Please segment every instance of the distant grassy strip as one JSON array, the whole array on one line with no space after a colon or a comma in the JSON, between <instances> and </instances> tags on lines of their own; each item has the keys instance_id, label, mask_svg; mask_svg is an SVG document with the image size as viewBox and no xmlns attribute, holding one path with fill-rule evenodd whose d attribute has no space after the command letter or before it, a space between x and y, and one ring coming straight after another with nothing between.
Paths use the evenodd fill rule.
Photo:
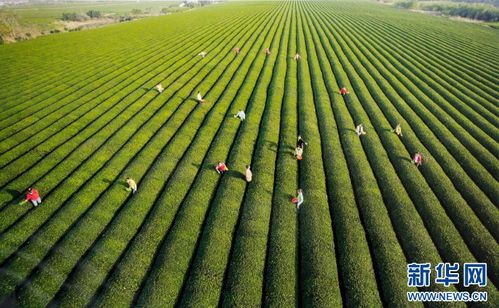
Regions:
<instances>
[{"instance_id":1,"label":"distant grassy strip","mask_svg":"<svg viewBox=\"0 0 499 308\"><path fill-rule=\"evenodd\" d=\"M205 127L205 113L211 110L205 108L205 110L199 110L192 114L186 121L187 125L182 126L175 135L171 142L156 159L142 182L141 189L144 193L132 199L125 209L113 218L112 222L101 233L102 240L94 243L91 248L78 263L66 280L65 285L59 292L53 303L59 305L86 305L93 296L95 292L116 260L126 247L128 243L138 229L164 188L166 182L176 169L176 164L185 157L187 150L191 148L188 141L193 140L199 130ZM214 102L219 101L220 95L224 93L226 85L234 73L239 73L239 60L243 57L236 57L234 62L230 64L221 79L217 81L216 87L212 89L207 97L208 100ZM247 23L254 25L252 29L245 31L246 37L236 38L241 41L246 42L249 35L260 32L255 29L260 24L253 21ZM218 109L223 108L223 103L212 104ZM99 252L108 251L105 257ZM243 48L248 46L244 43ZM171 211L173 215L176 211Z\"/></svg>"},{"instance_id":2,"label":"distant grassy strip","mask_svg":"<svg viewBox=\"0 0 499 308\"><path fill-rule=\"evenodd\" d=\"M5 84L6 87L10 86L12 89L25 90L32 88L41 78L45 79L49 78L56 79L61 76L61 72L68 68L68 64L87 63L91 59L98 59L102 60L103 57L109 57L109 52L115 51L118 53L129 48L132 44L145 41L153 43L161 41L157 37L149 36L138 36L139 28L131 29L129 25L122 24L114 26L78 33L74 33L41 38L20 44L5 45L0 48L0 57L9 62L9 66L5 66L4 74L1 76L9 76L10 81L17 81L17 83ZM96 38L105 32L113 35L108 35L105 40L99 42L99 48L95 48ZM127 40L123 40L123 33L119 33L122 28L128 30ZM23 79L22 73L24 70L26 74ZM12 70L13 66L18 69ZM37 66L32 64L37 62Z\"/></svg>"},{"instance_id":3,"label":"distant grassy strip","mask_svg":"<svg viewBox=\"0 0 499 308\"><path fill-rule=\"evenodd\" d=\"M100 85L98 83L90 84L91 90L86 93L88 94L92 94L83 104L80 100L84 97L77 93L73 93L68 97L75 100L70 100L66 103L59 101L54 106L62 105L60 106L62 107L54 109L59 112L55 114L53 109L45 110L43 111L50 116L46 117L43 117L43 113L35 113L36 117L33 118L18 129L13 131L11 127L8 132L10 135L3 136L4 139L10 136L18 136L14 140L14 144L18 143L20 131L24 138L20 140L25 140L34 133L29 133L29 130L36 131L41 129L33 129L33 125L27 126L25 125L29 125L38 118L43 118L43 121L39 121L35 126L45 125L42 127L47 127L56 121L49 122L50 118L55 118L55 120L59 120L63 111L67 109L66 114L62 114L63 118L61 121L75 120L68 115L72 115L75 119L79 118L74 113L88 104L92 105L94 99L98 97L102 94L106 94L107 96L104 100L116 93L121 93L122 89L116 87L130 76L134 76L128 67L121 68L124 71L117 76L124 74L125 78L118 80L111 79L109 83L105 83ZM158 63L155 63L155 58L146 57L146 60L140 62L135 66L144 70L143 63L150 63L150 66L154 67L156 65L155 69L157 69ZM3 140L2 144L9 148L14 145ZM182 43L180 43L171 47L171 50L178 49ZM157 55L158 59L164 58L161 53L155 51ZM198 44L201 42L192 41L191 45ZM31 107L29 115L36 111ZM112 89L114 92L110 95L108 95L108 91ZM70 107L75 104L78 104L77 108ZM196 57L197 53L193 53L191 57ZM105 87L101 89L102 85L107 85ZM199 36L203 39L203 34ZM178 58L177 54L174 58ZM23 132L27 130L28 132Z\"/></svg>"},{"instance_id":4,"label":"distant grassy strip","mask_svg":"<svg viewBox=\"0 0 499 308\"><path fill-rule=\"evenodd\" d=\"M55 254L48 256L42 261L43 267L39 271L35 271L22 286L18 293L23 305L46 305L61 286L65 277L72 269L80 257L89 247L103 229L121 215L116 215L128 210L133 203L128 200L128 194L123 194L123 187L115 186L110 190L103 192L93 204L92 210L88 212L89 217L80 224L77 224L72 237L67 233L60 243L56 246L58 251L65 251L80 252L73 255L77 258ZM152 167L154 162L170 141L175 132L182 131L180 128L186 125L185 117L189 116L195 110L201 108L199 104L191 100L181 107L174 115L174 121L165 126L160 129L141 151L134 161L123 170L115 180L123 177L128 174L133 174L136 179L140 183L146 172ZM199 83L216 83L225 69L227 65L218 65L225 59L226 64L230 63L234 58L232 50L228 50L225 57L221 57L214 69L210 72L202 73L195 76ZM193 86L187 82L178 95L194 95L197 89L195 81ZM122 204L126 202L115 214L105 207ZM244 31L235 30L233 34L232 40ZM43 295L33 291L41 288L44 290ZM57 276L51 275L54 271L59 272ZM205 81L203 78L209 73Z\"/></svg>"},{"instance_id":5,"label":"distant grassy strip","mask_svg":"<svg viewBox=\"0 0 499 308\"><path fill-rule=\"evenodd\" d=\"M403 50L395 44L402 42L396 31L392 32L383 31L374 21L362 21L358 24L371 31L370 39L377 37L379 42L382 34L384 42L392 42L392 44L384 44L385 49L393 51L392 55L401 61L410 61L412 64L422 68L430 75L437 76L445 81L440 84L445 84L446 88L462 100L466 104L472 103L473 109L480 113L486 114L490 112L494 115L499 115L499 106L492 103L498 99L494 97L475 86L476 80L469 81L464 78L469 76L460 71L451 72L451 68L455 70L456 63L444 63L435 57L430 53L418 49L418 47L405 40L405 44Z\"/></svg>"},{"instance_id":6,"label":"distant grassy strip","mask_svg":"<svg viewBox=\"0 0 499 308\"><path fill-rule=\"evenodd\" d=\"M255 177L251 183L247 185L236 183L227 183L227 190L245 198L224 198L221 206L226 206L224 201L228 200L234 204L240 204L239 215L232 237L232 242L224 279L223 288L220 298L220 304L225 307L244 306L259 306L262 302L267 244L272 203L273 191L270 187L274 187L275 165L280 132L279 127L282 101L284 94L284 82L286 71L286 59L292 55L287 52L290 28L290 21L293 11L289 9L280 39L277 55L271 55L277 58L273 70L272 79L267 90L265 108L252 157L244 158L250 160Z\"/></svg>"},{"instance_id":7,"label":"distant grassy strip","mask_svg":"<svg viewBox=\"0 0 499 308\"><path fill-rule=\"evenodd\" d=\"M431 29L430 35L437 34L437 31L441 41L447 43L451 49L465 53L467 56L475 58L475 63L481 64L490 62L490 66L485 67L489 73L491 73L497 78L499 77L499 73L497 73L499 66L496 55L497 50L497 46L493 44L492 38L494 38L494 29L488 28L480 28L473 24L466 24L462 25L458 22L447 20L443 20L448 23L448 27L435 27L424 24L422 28ZM407 24L407 20L403 17L403 21ZM453 35L448 35L451 31ZM476 50L481 50L477 54Z\"/></svg>"},{"instance_id":8,"label":"distant grassy strip","mask_svg":"<svg viewBox=\"0 0 499 308\"><path fill-rule=\"evenodd\" d=\"M232 241L241 207L241 203L245 194L246 183L242 179L236 180L231 177L223 176L220 181L204 226L194 258L184 284L182 295L177 304L183 306L215 306L221 298L225 271L229 260ZM244 165L247 161L256 166L255 158L259 131L265 124L263 120L267 115L271 106L266 97L272 81L272 75L276 66L276 60L283 52L279 45L288 37L284 36L284 17L290 14L290 3L285 3L286 11L282 13L281 20L273 38L270 47L273 52L268 58L263 69L263 74L259 80L251 97L250 101L256 100L255 109L248 110L248 119L243 122L242 129L237 135L234 146L228 158L228 166ZM255 173L254 182L259 175Z\"/></svg>"},{"instance_id":9,"label":"distant grassy strip","mask_svg":"<svg viewBox=\"0 0 499 308\"><path fill-rule=\"evenodd\" d=\"M379 183L391 221L406 256L409 262L428 262L437 263L442 262L437 250L424 226L423 222L407 192L410 187L405 188L402 184L395 169L396 165L392 166L392 162L388 159L391 152L398 147L394 143L398 138L392 133L385 130L383 126L375 127L380 136L389 139L389 145L385 149L377 135L369 133L361 139L367 155ZM330 55L330 59L339 59L328 68L329 63L324 62L322 54L317 54L324 73L316 72L312 76L329 76L333 73L329 72L331 66L342 66L353 85L360 100L364 103L371 98L369 92L360 79L352 70L351 63L341 55ZM349 99L347 106L353 116L357 119L356 123L361 122L369 128L371 119L377 122L377 117L371 117L363 109L371 106L371 104L360 104L356 99ZM323 32L322 20L314 13L320 9L308 8L310 14L309 23L314 23L318 32L314 37L314 44L309 46L320 46L319 37L327 37L331 34ZM437 285L430 288L436 291L447 289ZM323 45L323 50L331 50L331 46ZM385 119L385 126L391 127ZM399 142L399 149L403 151L403 148ZM400 160L395 154L394 160ZM337 46L340 42L335 42ZM320 102L325 100L316 100Z\"/></svg>"},{"instance_id":10,"label":"distant grassy strip","mask_svg":"<svg viewBox=\"0 0 499 308\"><path fill-rule=\"evenodd\" d=\"M130 160L138 155L134 149L140 150L142 148L141 153L148 153L149 155L153 155L154 151L144 151L144 146L151 144L148 137L154 135L155 132L161 129L161 134L158 133L158 136L167 133L171 133L177 130L170 128L171 124L171 121L163 122L169 119L169 116L160 110L152 113L154 116L147 124L149 125L142 124L137 128L131 127L128 129L132 132L142 132L138 135L134 133L134 138L127 137L122 141L129 141L121 146L118 145L121 143L116 144L116 141L120 142L119 139L114 141L108 141L107 146L111 148L118 148L119 152L114 153L111 158L103 157L98 157L104 161L104 162L110 160L106 164L99 168L99 176L92 175L92 181L87 182L83 189L80 189L79 193L75 196L72 192L71 186L76 185L77 190L81 185L85 183L86 179L79 176L75 175L80 181L76 183L64 183L70 187L58 186L61 190L58 194L66 194L66 196L54 196L56 200L65 200L65 198L71 197L69 202L72 203L72 207L63 207L66 211L54 211L41 215L42 212L37 211L38 217L33 217L31 224L35 223L35 226L40 223L39 220L43 220L47 214L52 215L49 217L54 217L54 215L63 216L57 222L58 232L64 231L61 225L62 220L69 228L69 224L83 211L87 212L90 211L95 203L93 200L94 197L100 197L113 181L103 181L101 179L116 178L123 170L120 164L127 164ZM210 72L206 68L198 74L195 70L186 76L191 80L186 80L186 85L191 81L195 84L197 79L200 82L205 75ZM193 104L190 104L183 104L183 108L176 113L174 120L173 125L182 125L183 119L175 119L182 116L187 112L180 112L188 106ZM40 243L43 248L45 244L47 248L53 246L47 243L57 239L57 237L53 238L53 235L46 239L40 238ZM29 255L41 254L40 258L43 256L43 252L39 246L31 253L26 253ZM20 228L21 234L16 235L23 237L30 231L25 228ZM8 232L5 243L9 243L9 237L13 240L13 232ZM51 207L48 197L42 209L47 209ZM172 105L178 105L184 100L177 98L176 101L169 102ZM123 186L117 182L113 187L120 190L122 194ZM28 267L27 260L22 260L21 264L18 264L17 267L21 266ZM186 90L183 92L190 91L183 94L180 91L178 95L189 95L190 92L194 92L194 90ZM26 220L21 223L17 224L16 227L26 225ZM122 172L130 174L129 168ZM64 215L69 215L75 218L64 217ZM88 231L94 232L93 228L89 228ZM110 203L116 206L121 203ZM162 138L163 142L167 142L166 138ZM112 208L109 209L105 208L106 211L112 211ZM17 268L16 273L22 272ZM37 261L33 260L36 263L29 266L35 266ZM179 83L179 87L184 84L185 83ZM232 55L232 50L227 52ZM137 176L136 180L141 180ZM44 234L49 235L48 231ZM156 137L155 140L156 140L161 137ZM26 246L28 247L35 248L32 246ZM61 263L63 264L70 265L66 263ZM76 224L72 226L79 226ZM141 131L140 128L144 128ZM5 239L6 236L2 237ZM29 267L27 269L29 272Z\"/></svg>"},{"instance_id":11,"label":"distant grassy strip","mask_svg":"<svg viewBox=\"0 0 499 308\"><path fill-rule=\"evenodd\" d=\"M175 301L182 286L183 274L187 269L190 258L183 259L180 247L174 250L157 247L161 245L167 247L179 240L183 241L182 247L189 247L186 241L186 234L194 235L201 226L205 211L203 207L193 206L204 196L210 197L209 191L216 187L218 176L213 169L213 162L220 157L213 148L217 143L221 148L231 147L225 140L231 140L230 136L224 136L222 131L234 131L239 126L233 121L239 121L232 118L231 113L237 110L247 101L244 96L244 88L249 89L256 80L253 76L258 73L259 69L253 69L257 62L263 65L262 53L264 36L259 35L258 41L254 41L252 48L243 48L250 56L245 56L236 76L228 85L215 109L194 139L194 144L184 159L180 162L158 201L154 211L144 224L140 232L130 245L120 261L114 267L95 302L99 306L105 306L109 304L132 305L133 295L138 294L140 286L147 281L146 271L153 275L159 268L163 271L168 268L153 266L155 258L162 258L162 251L175 254L175 275L167 275L175 282L158 285L162 290L152 289L161 293L161 303L172 305ZM214 125L213 121L219 121L220 116L224 119L220 126ZM175 239L178 232L182 232L185 236ZM196 237L189 241L194 249ZM123 288L129 289L131 293L122 293ZM269 33L268 29L256 33ZM226 103L221 102L230 102L231 107L227 108ZM130 273L130 267L138 269ZM207 176L212 179L205 182ZM203 158L199 153L206 153ZM186 184L193 182L195 176L195 182L191 185ZM207 153L208 147L213 149ZM245 76L241 70L246 70ZM211 188L205 184L210 183ZM181 267L178 263L185 264ZM268 27L272 24L267 22Z\"/></svg>"},{"instance_id":12,"label":"distant grassy strip","mask_svg":"<svg viewBox=\"0 0 499 308\"><path fill-rule=\"evenodd\" d=\"M317 123L316 111L313 102L318 98L314 96L312 86L311 73L308 61L314 56L308 47L310 43L305 37L304 14L303 6L300 2L297 11L297 49L306 61L299 60L297 74L298 80L298 131L310 144L304 148L304 159L300 162L299 175L299 185L303 190L305 200L298 213L300 261L300 278L301 304L305 306L334 307L342 305L342 298L335 251L334 238L326 187L326 177L323 164L317 163L322 160L321 139Z\"/></svg>"},{"instance_id":13,"label":"distant grassy strip","mask_svg":"<svg viewBox=\"0 0 499 308\"><path fill-rule=\"evenodd\" d=\"M292 155L297 136L297 69L292 57L296 50L296 5L294 1L287 47L286 70L284 85L284 94L280 118L280 131L278 145L273 149L277 151L277 157L270 219L268 240L266 250L265 273L264 272L262 305L266 307L278 306L291 307L296 306L299 302L299 282L297 222L297 216L294 204L290 204L291 194L298 188L298 163Z\"/></svg>"},{"instance_id":14,"label":"distant grassy strip","mask_svg":"<svg viewBox=\"0 0 499 308\"><path fill-rule=\"evenodd\" d=\"M379 55L371 60L383 77L391 83L394 88L404 99L407 104L403 107L411 106L412 110L423 119L427 126L437 133L439 138L437 143L433 134L426 132L421 135L420 139L430 143L432 148L441 149L432 153L433 157L437 160L452 180L456 183L461 183L463 184L455 186L461 193L475 211L482 221L492 233L496 229L494 221L499 221L499 215L491 201L499 194L498 183L486 172L477 172L477 170L482 170L473 157L466 155L467 151L455 141L455 137L448 133L441 123L429 115L429 111L422 108L419 103L421 101L417 99L406 89L411 88L416 91L415 86L398 72L398 70L384 62L383 66L376 65L377 59L382 58ZM442 144L446 146L452 154L459 159L459 163L444 149L442 149ZM479 185L483 192L471 181L468 175ZM461 164L468 172L468 174L460 168ZM414 116L410 116L411 120L415 120ZM404 81L404 86L401 85L401 81ZM430 106L428 101L428 108L431 110ZM374 52L374 47L370 52ZM385 72L388 68L390 72Z\"/></svg>"},{"instance_id":15,"label":"distant grassy strip","mask_svg":"<svg viewBox=\"0 0 499 308\"><path fill-rule=\"evenodd\" d=\"M86 146L82 149L86 155L81 158L77 158L73 156L71 160L63 160L63 158L73 154L77 147L78 143L72 143L68 144L63 148L59 151L52 152L44 162L46 163L38 163L35 168L30 169L28 173L24 173L23 176L24 182L18 186L13 186L19 182L20 178L13 182L9 184L10 187L14 187L17 189L25 190L25 187L32 186L33 180L38 178L32 173L39 174L38 179L45 174L49 172L54 168L59 167L60 170L64 170L65 174L73 169L67 168L69 163L71 165L78 164L73 168L77 168L79 162L84 161L86 157L88 157L89 153L88 151L92 149L96 149L100 148L100 144L102 144L106 139L102 136L102 132L98 130L95 130L90 137L94 138L94 134L100 134L101 137L99 138L97 143L93 143L89 144L91 139L87 139L84 144ZM1 196L0 200L10 201L14 198L7 190ZM160 98L166 98L168 94L172 95L173 91L169 87ZM172 82L181 77L182 70L178 70L176 73L177 77L174 75L168 76L171 78L175 77L177 79L172 79ZM110 126L106 128L105 133L111 134L112 130ZM0 225L5 226L0 229L4 228L9 220L5 219ZM121 125L124 123L120 122L115 118L112 123L115 123ZM38 153L33 153L36 159L37 157L39 162L43 157L38 157L41 155L35 155ZM47 159L50 161L54 161L55 165L54 167L50 164L47 163ZM50 191L50 188L48 192L45 188L44 193L45 198ZM15 171L13 171L17 169L13 169L7 174L11 174L15 175ZM26 207L22 207L15 211L14 212L24 209L22 211L27 210ZM203 62L198 62L194 60L190 60L199 65ZM59 166L59 162L67 167L60 169L63 166ZM152 92L147 92L144 94L150 96ZM80 135L76 135L77 137L74 141L78 141ZM47 187L47 183L43 182L44 187ZM138 98L134 98L135 101L143 95L139 95ZM170 108L173 106L168 106L165 108ZM83 133L81 137L86 137ZM180 65L184 62L179 62ZM128 109L123 112L128 112ZM5 207L8 203L4 204ZM175 66L171 67L175 69ZM135 115L132 112L131 115Z\"/></svg>"},{"instance_id":16,"label":"distant grassy strip","mask_svg":"<svg viewBox=\"0 0 499 308\"><path fill-rule=\"evenodd\" d=\"M468 206L456 191L452 189L453 185L447 178L440 167L436 163L431 163L431 166L426 165L420 169L423 174L446 210L448 215L451 217L460 233L463 238L469 246L471 251L476 255L478 260L488 261L491 268L496 266L493 255L497 254L497 250L492 247L497 247L493 239ZM408 107L406 105L393 103L402 100L396 93L393 88L389 87L383 79L375 79L379 86L392 103L400 109L399 111L405 114ZM390 121L395 124L403 118L408 122L408 126L412 128L418 135L423 126L420 121L415 121L414 117L410 116L401 117L397 111L393 110L393 106L383 106L382 110L391 110L395 116ZM402 139L411 153L422 150L423 146L409 135ZM370 63L362 61L362 65L368 69L372 74L378 71ZM492 251L486 251L481 247L487 247L492 248ZM336 34L338 29L332 30L330 28L330 33ZM359 50L365 50L364 46L359 46ZM482 245L477 243L482 241ZM425 136L429 134L421 134ZM339 33L344 33L340 30Z\"/></svg>"}]
</instances>

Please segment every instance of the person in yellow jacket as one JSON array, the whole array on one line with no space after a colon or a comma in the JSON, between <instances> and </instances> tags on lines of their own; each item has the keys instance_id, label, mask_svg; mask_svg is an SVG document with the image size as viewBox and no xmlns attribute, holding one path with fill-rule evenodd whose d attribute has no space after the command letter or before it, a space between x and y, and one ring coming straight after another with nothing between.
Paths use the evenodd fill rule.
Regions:
<instances>
[{"instance_id":1,"label":"person in yellow jacket","mask_svg":"<svg viewBox=\"0 0 499 308\"><path fill-rule=\"evenodd\" d=\"M401 125L399 124L397 124L397 126L392 131L398 135L399 136L403 136L402 133Z\"/></svg>"},{"instance_id":2,"label":"person in yellow jacket","mask_svg":"<svg viewBox=\"0 0 499 308\"><path fill-rule=\"evenodd\" d=\"M135 194L137 191L137 185L135 181L129 177L127 177L126 180L128 187L126 188L128 191L132 191L132 194Z\"/></svg>"}]
</instances>

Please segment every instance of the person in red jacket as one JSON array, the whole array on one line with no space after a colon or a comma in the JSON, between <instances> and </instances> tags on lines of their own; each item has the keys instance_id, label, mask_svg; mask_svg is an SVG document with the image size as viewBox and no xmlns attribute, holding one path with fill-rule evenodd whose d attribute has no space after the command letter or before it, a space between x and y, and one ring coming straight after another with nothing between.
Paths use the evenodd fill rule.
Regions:
<instances>
[{"instance_id":1,"label":"person in red jacket","mask_svg":"<svg viewBox=\"0 0 499 308\"><path fill-rule=\"evenodd\" d=\"M224 162L218 162L218 165L217 163L215 170L216 168L216 170L219 174L223 174L229 170L227 166L226 166Z\"/></svg>"},{"instance_id":2,"label":"person in red jacket","mask_svg":"<svg viewBox=\"0 0 499 308\"><path fill-rule=\"evenodd\" d=\"M37 207L41 202L41 196L40 198L39 193L36 189L32 188L28 188L28 192L27 192L25 200L22 202L20 203L23 204L29 201L30 201L34 207Z\"/></svg>"},{"instance_id":3,"label":"person in red jacket","mask_svg":"<svg viewBox=\"0 0 499 308\"><path fill-rule=\"evenodd\" d=\"M340 93L343 97L344 96L349 93L346 88L347 87L342 87L340 91Z\"/></svg>"},{"instance_id":4,"label":"person in red jacket","mask_svg":"<svg viewBox=\"0 0 499 308\"><path fill-rule=\"evenodd\" d=\"M418 152L418 153L415 154L413 158L413 162L419 167L423 162L423 158L422 154Z\"/></svg>"}]
</instances>

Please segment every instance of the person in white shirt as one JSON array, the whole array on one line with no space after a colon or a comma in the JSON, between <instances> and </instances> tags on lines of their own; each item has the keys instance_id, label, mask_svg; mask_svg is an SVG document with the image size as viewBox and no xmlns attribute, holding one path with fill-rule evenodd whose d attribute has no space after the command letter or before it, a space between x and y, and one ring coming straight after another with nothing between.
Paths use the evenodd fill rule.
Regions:
<instances>
[{"instance_id":1,"label":"person in white shirt","mask_svg":"<svg viewBox=\"0 0 499 308\"><path fill-rule=\"evenodd\" d=\"M295 150L294 154L297 160L302 160L303 152L303 148L299 147L298 145Z\"/></svg>"},{"instance_id":2,"label":"person in white shirt","mask_svg":"<svg viewBox=\"0 0 499 308\"><path fill-rule=\"evenodd\" d=\"M207 54L207 52L205 51L203 51L197 55L201 56L202 58L206 58L205 57Z\"/></svg>"},{"instance_id":3,"label":"person in white shirt","mask_svg":"<svg viewBox=\"0 0 499 308\"><path fill-rule=\"evenodd\" d=\"M308 145L308 144L301 136L300 134L298 137L297 143L297 147L299 147L303 149L304 147L304 145Z\"/></svg>"},{"instance_id":4,"label":"person in white shirt","mask_svg":"<svg viewBox=\"0 0 499 308\"><path fill-rule=\"evenodd\" d=\"M297 205L297 210L299 210L300 206L303 204L304 200L303 193L302 189L298 189L297 192L297 197L293 198L292 201L294 203Z\"/></svg>"},{"instance_id":5,"label":"person in white shirt","mask_svg":"<svg viewBox=\"0 0 499 308\"><path fill-rule=\"evenodd\" d=\"M205 101L202 96L200 92L198 90L197 97L197 101L201 103L204 103Z\"/></svg>"},{"instance_id":6,"label":"person in white shirt","mask_svg":"<svg viewBox=\"0 0 499 308\"><path fill-rule=\"evenodd\" d=\"M245 112L243 110L239 110L239 112L233 117L238 118L242 121L246 120L245 119Z\"/></svg>"},{"instance_id":7,"label":"person in white shirt","mask_svg":"<svg viewBox=\"0 0 499 308\"><path fill-rule=\"evenodd\" d=\"M247 165L246 167L245 178L248 183L252 181L252 175L253 175L251 170L250 169L250 165Z\"/></svg>"},{"instance_id":8,"label":"person in white shirt","mask_svg":"<svg viewBox=\"0 0 499 308\"><path fill-rule=\"evenodd\" d=\"M357 135L358 136L364 135L367 133L364 130L363 126L364 125L360 124L356 126L355 131Z\"/></svg>"},{"instance_id":9,"label":"person in white shirt","mask_svg":"<svg viewBox=\"0 0 499 308\"><path fill-rule=\"evenodd\" d=\"M297 52L294 57L294 60L299 60L300 58L300 56Z\"/></svg>"},{"instance_id":10,"label":"person in white shirt","mask_svg":"<svg viewBox=\"0 0 499 308\"><path fill-rule=\"evenodd\" d=\"M162 93L164 90L163 85L162 87L161 83L157 85L156 85L155 89L160 93Z\"/></svg>"}]
</instances>

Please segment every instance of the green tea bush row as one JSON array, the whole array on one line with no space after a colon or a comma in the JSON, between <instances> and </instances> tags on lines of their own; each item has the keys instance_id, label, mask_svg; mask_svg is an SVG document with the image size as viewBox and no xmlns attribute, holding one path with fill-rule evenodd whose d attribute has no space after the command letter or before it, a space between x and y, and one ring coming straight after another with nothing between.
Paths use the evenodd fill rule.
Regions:
<instances>
[{"instance_id":1,"label":"green tea bush row","mask_svg":"<svg viewBox=\"0 0 499 308\"><path fill-rule=\"evenodd\" d=\"M436 184L437 183L448 180L442 170L438 165L432 164L431 169L427 166L421 169L422 172L434 192L440 200L443 207L452 220L456 221L455 225L470 248L475 253L480 256L479 260L492 260L497 251L486 252L478 245L474 244L478 237L485 242L493 240L488 232L483 230L483 226L476 217L469 207L463 201L459 199L459 193L451 191L452 184L448 185ZM407 126L412 128L416 134L421 126L420 122L414 120L414 117L408 116L401 116L392 104L402 100L390 86L381 78L375 79L382 91L381 92L393 103L388 105L383 104L385 100L375 101L381 105L381 109L392 123L396 123L400 122L405 127L402 118L407 122ZM417 137L413 137L411 131L408 131L408 138L404 135L403 141L411 154L424 148L419 142ZM461 245L457 245L461 240L458 235L451 232L446 232L448 236L452 236L456 238L456 247L462 247L460 254L454 256L454 258L461 256L466 262L470 257L466 248ZM380 66L373 67L369 62L365 62L361 56L361 62L352 61L352 65L362 65L371 72L377 72ZM358 45L357 54L361 51L367 54L367 50L363 45ZM407 107L406 105L395 104L400 110L403 113ZM437 246L443 245L449 247L445 241L437 241ZM432 232L433 228L429 230L432 234L432 237L441 236L438 232ZM376 59L371 57L370 60L373 64L378 63ZM442 249L448 254L453 249ZM471 232L475 232L473 237L469 236ZM426 217L432 217L429 213ZM489 247L495 247L492 243ZM374 90L370 93L376 93Z\"/></svg>"},{"instance_id":2,"label":"green tea bush row","mask_svg":"<svg viewBox=\"0 0 499 308\"><path fill-rule=\"evenodd\" d=\"M96 205L94 197L105 203L102 198L112 195L111 191L118 192L123 202L127 194L123 194L123 186L118 182L122 177L143 171L141 163L147 164L143 160L150 161L154 160L155 155L161 148L157 142L166 143L176 129L182 125L185 119L196 104L191 102L187 104L180 104L184 101L183 96L188 96L197 90L196 84L200 84L205 76L210 73L211 67L203 65L201 71L193 70L183 74L177 85L178 89L172 93L173 97L165 105L162 100L162 109L156 110L150 110L139 115L136 127L131 125L112 138L107 140L106 146L94 155L95 160L88 162L94 168L80 168L79 172L83 175L74 174L71 181L66 181L62 183L51 197L59 202L69 202L74 206L67 208L62 205L61 210L50 207L50 198L47 198L42 211L37 211L38 217L30 216L18 225L25 225L25 228L11 231L4 236L8 241L14 239L21 240L30 233L25 224L29 223L38 226L53 215L57 214L57 218L63 219L65 224L44 224L45 229L49 230L37 235L39 241L37 246L32 243L27 249L33 249L33 253L26 253L31 256L38 255L42 258L45 250L40 247L51 248L49 243L59 239L62 234L57 237L52 232L65 232L64 226L75 228L79 228L77 217L81 215L95 212L99 213L100 208ZM113 207L100 209L108 215L99 214L104 218L118 209L121 202L109 202ZM47 281L44 281L46 288L55 288L61 277L53 277ZM85 248L81 242L75 243L71 237L64 237L67 245L73 244L80 250ZM219 46L212 51L216 52L222 50L225 42L216 40L212 43ZM16 266L25 266L29 272L30 266L35 266L38 258L31 258L32 265L24 263ZM70 258L66 258L64 262L58 268L59 270L72 265ZM99 228L95 226L73 233L90 232L97 232ZM72 192L76 189L80 189L81 193L73 196ZM96 223L102 220L90 220L86 223ZM130 166L126 167L131 160L136 162ZM150 119L146 122L140 122L140 116L145 120ZM93 238L89 236L83 238L88 241ZM20 269L16 269L17 273L24 273ZM151 98L157 97L156 94L150 94ZM170 108L177 106L172 110L166 109L167 105ZM134 176L136 180L140 181L140 177ZM148 141L155 135L154 141ZM96 166L98 173L94 174ZM104 193L111 185L111 189ZM124 134L133 134L131 137ZM54 282L51 286L48 281ZM51 289L53 293L58 290ZM173 113L173 119L169 119ZM146 145L148 150L143 149ZM9 245L10 249L15 247ZM138 158L139 153L143 153ZM121 176L122 172L126 175ZM229 50L228 54L232 54ZM44 235L48 237L44 239Z\"/></svg>"}]
</instances>

